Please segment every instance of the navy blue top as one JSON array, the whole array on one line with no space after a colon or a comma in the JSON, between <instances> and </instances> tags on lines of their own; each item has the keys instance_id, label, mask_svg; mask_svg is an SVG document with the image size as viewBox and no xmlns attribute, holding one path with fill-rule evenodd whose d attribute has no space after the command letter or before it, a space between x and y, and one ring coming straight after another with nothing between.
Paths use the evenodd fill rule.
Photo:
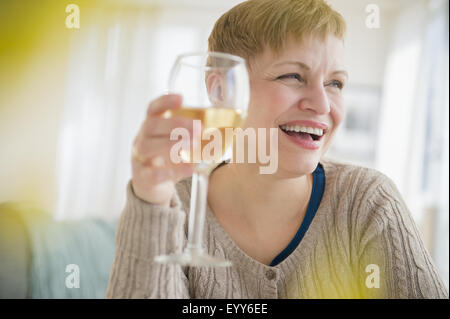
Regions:
<instances>
[{"instance_id":1,"label":"navy blue top","mask_svg":"<svg viewBox=\"0 0 450 319\"><path fill-rule=\"evenodd\" d=\"M324 170L320 162L313 173L313 185L311 195L306 213L304 218L297 232L292 240L289 244L280 254L276 256L270 264L270 266L275 266L280 263L285 259L297 248L309 227L320 204L323 195L325 184L325 179Z\"/></svg>"}]
</instances>

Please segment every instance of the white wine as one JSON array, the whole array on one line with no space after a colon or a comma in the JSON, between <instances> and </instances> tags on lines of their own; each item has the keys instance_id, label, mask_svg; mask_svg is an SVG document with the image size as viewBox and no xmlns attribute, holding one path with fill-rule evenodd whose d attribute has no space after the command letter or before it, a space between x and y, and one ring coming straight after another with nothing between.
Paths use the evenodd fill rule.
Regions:
<instances>
[{"instance_id":1,"label":"white wine","mask_svg":"<svg viewBox=\"0 0 450 319\"><path fill-rule=\"evenodd\" d=\"M214 153L219 155L215 156L214 157L213 161L202 161L202 164L209 166L215 162L220 160L232 144L234 135L226 134L226 128L234 129L242 126L245 119L246 113L239 109L234 108L218 107L197 108L191 107L185 107L166 111L163 115L164 118L169 118L177 116L201 121L203 126L202 136L206 133L214 133L213 131L217 130L221 137L221 150ZM211 137L211 139L201 139L201 155L207 146L207 145L215 138ZM183 159L188 162L193 162L193 152L190 154L181 154Z\"/></svg>"},{"instance_id":2,"label":"white wine","mask_svg":"<svg viewBox=\"0 0 450 319\"><path fill-rule=\"evenodd\" d=\"M227 267L231 266L231 262L221 257L209 255L203 247L203 233L207 206L209 174L232 152L233 140L238 136L239 126L244 125L243 120L246 114L250 96L249 76L244 58L225 53L215 52L205 52L203 53L189 53L178 56L170 74L167 88L168 92L176 93L183 97L182 108L168 110L162 114L163 118L182 118L193 122L193 129L191 133L181 128L174 128L170 133L172 140L176 139L170 148L170 159L172 163L189 162L195 166L191 182L191 197L186 246L181 254L164 255L155 257L156 262L183 265L192 267L205 266Z\"/></svg>"}]
</instances>

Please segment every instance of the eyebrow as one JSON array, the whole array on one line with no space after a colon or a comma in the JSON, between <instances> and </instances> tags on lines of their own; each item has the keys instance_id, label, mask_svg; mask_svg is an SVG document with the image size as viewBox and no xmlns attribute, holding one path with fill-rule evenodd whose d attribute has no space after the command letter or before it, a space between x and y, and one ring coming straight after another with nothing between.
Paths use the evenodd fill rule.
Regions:
<instances>
[{"instance_id":1,"label":"eyebrow","mask_svg":"<svg viewBox=\"0 0 450 319\"><path fill-rule=\"evenodd\" d=\"M309 66L306 64L302 62L298 61L283 61L285 62L280 62L272 65L274 67L286 64L292 64L297 66L304 70L309 71L311 70ZM332 74L341 74L345 76L347 78L349 77L348 72L344 70L336 70L331 73Z\"/></svg>"}]
</instances>

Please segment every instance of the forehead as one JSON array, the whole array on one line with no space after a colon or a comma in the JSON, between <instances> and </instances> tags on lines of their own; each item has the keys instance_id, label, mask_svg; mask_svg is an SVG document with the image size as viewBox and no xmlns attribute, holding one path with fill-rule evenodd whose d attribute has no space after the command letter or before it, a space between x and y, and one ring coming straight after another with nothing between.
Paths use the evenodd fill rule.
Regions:
<instances>
[{"instance_id":1,"label":"forehead","mask_svg":"<svg viewBox=\"0 0 450 319\"><path fill-rule=\"evenodd\" d=\"M300 41L288 39L280 52L276 53L268 47L265 48L262 53L254 58L254 65L257 65L258 69L264 69L282 67L290 64L286 64L283 62L301 62L307 65L313 70L325 69L331 71L335 69L343 69L345 65L345 58L343 41L333 36L328 36L325 40L315 37L306 38Z\"/></svg>"}]
</instances>

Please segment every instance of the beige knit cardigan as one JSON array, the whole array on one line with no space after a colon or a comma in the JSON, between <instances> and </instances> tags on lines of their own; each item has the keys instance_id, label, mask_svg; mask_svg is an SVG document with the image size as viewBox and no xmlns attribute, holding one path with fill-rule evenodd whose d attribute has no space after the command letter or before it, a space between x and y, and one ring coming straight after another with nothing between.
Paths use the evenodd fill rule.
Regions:
<instances>
[{"instance_id":1,"label":"beige knit cardigan","mask_svg":"<svg viewBox=\"0 0 450 319\"><path fill-rule=\"evenodd\" d=\"M448 292L437 271L432 259L424 246L419 232L406 205L393 182L383 174L375 170L327 160L322 160L325 176L325 189L320 205L312 222L300 244L285 260L273 267L260 263L249 256L236 245L220 224L208 206L203 244L208 253L232 260L233 266L228 268L184 267L173 265L161 265L153 262L154 256L182 251L186 240L190 193L190 178L179 182L170 209L146 203L135 196L129 182L127 189L127 200L118 225L115 256L106 293L106 298L448 298Z\"/></svg>"}]
</instances>

